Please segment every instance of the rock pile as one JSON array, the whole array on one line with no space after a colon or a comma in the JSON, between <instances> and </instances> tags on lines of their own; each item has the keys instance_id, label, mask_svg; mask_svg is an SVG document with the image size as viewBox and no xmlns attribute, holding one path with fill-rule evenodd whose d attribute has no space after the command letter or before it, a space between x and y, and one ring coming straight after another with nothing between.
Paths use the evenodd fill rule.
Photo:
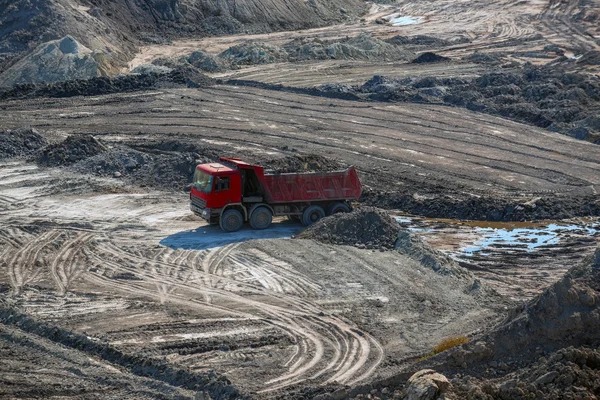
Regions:
<instances>
[{"instance_id":1,"label":"rock pile","mask_svg":"<svg viewBox=\"0 0 600 400\"><path fill-rule=\"evenodd\" d=\"M14 130L8 130L0 131L0 159L28 156L34 155L36 153L43 147L47 145L47 141L37 130L30 128L22 128Z\"/></svg>"},{"instance_id":2,"label":"rock pile","mask_svg":"<svg viewBox=\"0 0 600 400\"><path fill-rule=\"evenodd\" d=\"M88 158L106 151L106 146L98 140L90 135L79 135L75 136L70 136L62 142L48 146L43 149L37 160L38 164L45 166L62 166L74 164L78 161Z\"/></svg>"},{"instance_id":3,"label":"rock pile","mask_svg":"<svg viewBox=\"0 0 600 400\"><path fill-rule=\"evenodd\" d=\"M400 226L396 220L391 217L388 213L382 210L369 207L365 207L353 211L349 213L340 213L322 219L299 234L297 237L304 239L313 239L324 243L355 246L361 248L389 250L394 248Z\"/></svg>"}]
</instances>

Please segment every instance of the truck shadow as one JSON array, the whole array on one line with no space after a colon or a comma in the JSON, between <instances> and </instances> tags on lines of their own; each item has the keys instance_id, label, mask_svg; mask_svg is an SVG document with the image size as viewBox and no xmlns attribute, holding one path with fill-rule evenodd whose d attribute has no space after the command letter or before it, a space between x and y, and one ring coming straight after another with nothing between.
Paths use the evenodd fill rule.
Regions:
<instances>
[{"instance_id":1,"label":"truck shadow","mask_svg":"<svg viewBox=\"0 0 600 400\"><path fill-rule=\"evenodd\" d=\"M218 226L210 225L202 226L192 230L175 233L161 240L160 244L174 249L193 250L202 250L225 246L225 245L257 239L289 238L303 230L303 226L299 224L287 221L273 223L268 229L262 230L255 230L246 224L237 232L228 233L221 230Z\"/></svg>"}]
</instances>

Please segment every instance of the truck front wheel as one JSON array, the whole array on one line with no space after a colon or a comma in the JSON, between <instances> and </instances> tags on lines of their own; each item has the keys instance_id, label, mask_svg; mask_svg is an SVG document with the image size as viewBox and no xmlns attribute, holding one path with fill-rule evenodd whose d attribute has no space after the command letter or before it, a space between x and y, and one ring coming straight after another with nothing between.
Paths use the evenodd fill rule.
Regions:
<instances>
[{"instance_id":1,"label":"truck front wheel","mask_svg":"<svg viewBox=\"0 0 600 400\"><path fill-rule=\"evenodd\" d=\"M312 205L305 209L302 218L302 222L306 227L313 224L322 218L325 217L325 213L322 207L316 205Z\"/></svg>"},{"instance_id":2,"label":"truck front wheel","mask_svg":"<svg viewBox=\"0 0 600 400\"><path fill-rule=\"evenodd\" d=\"M243 217L239 210L233 209L229 209L224 212L221 216L220 221L220 225L221 229L227 232L234 232L238 230L242 227L243 223Z\"/></svg>"},{"instance_id":3,"label":"truck front wheel","mask_svg":"<svg viewBox=\"0 0 600 400\"><path fill-rule=\"evenodd\" d=\"M272 213L267 207L261 206L253 210L250 220L250 224L253 229L261 230L268 228L272 221Z\"/></svg>"}]
</instances>

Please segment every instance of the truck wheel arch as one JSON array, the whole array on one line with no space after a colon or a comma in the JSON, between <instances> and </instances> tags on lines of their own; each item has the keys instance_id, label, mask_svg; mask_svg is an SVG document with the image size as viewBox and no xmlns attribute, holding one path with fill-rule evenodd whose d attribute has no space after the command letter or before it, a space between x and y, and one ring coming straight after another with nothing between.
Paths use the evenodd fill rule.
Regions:
<instances>
[{"instance_id":1,"label":"truck wheel arch","mask_svg":"<svg viewBox=\"0 0 600 400\"><path fill-rule=\"evenodd\" d=\"M232 203L227 205L221 210L219 218L222 218L224 212L230 209L236 209L241 212L245 222L249 219L248 210L240 203Z\"/></svg>"}]
</instances>

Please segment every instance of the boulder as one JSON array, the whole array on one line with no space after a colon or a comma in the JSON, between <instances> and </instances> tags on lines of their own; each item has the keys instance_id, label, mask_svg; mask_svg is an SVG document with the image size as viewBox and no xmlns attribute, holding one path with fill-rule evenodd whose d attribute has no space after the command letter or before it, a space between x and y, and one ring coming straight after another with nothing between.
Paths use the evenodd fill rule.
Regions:
<instances>
[{"instance_id":1,"label":"boulder","mask_svg":"<svg viewBox=\"0 0 600 400\"><path fill-rule=\"evenodd\" d=\"M424 369L412 375L407 382L407 386L405 400L433 400L438 398L449 389L450 383L445 376L430 369Z\"/></svg>"}]
</instances>

